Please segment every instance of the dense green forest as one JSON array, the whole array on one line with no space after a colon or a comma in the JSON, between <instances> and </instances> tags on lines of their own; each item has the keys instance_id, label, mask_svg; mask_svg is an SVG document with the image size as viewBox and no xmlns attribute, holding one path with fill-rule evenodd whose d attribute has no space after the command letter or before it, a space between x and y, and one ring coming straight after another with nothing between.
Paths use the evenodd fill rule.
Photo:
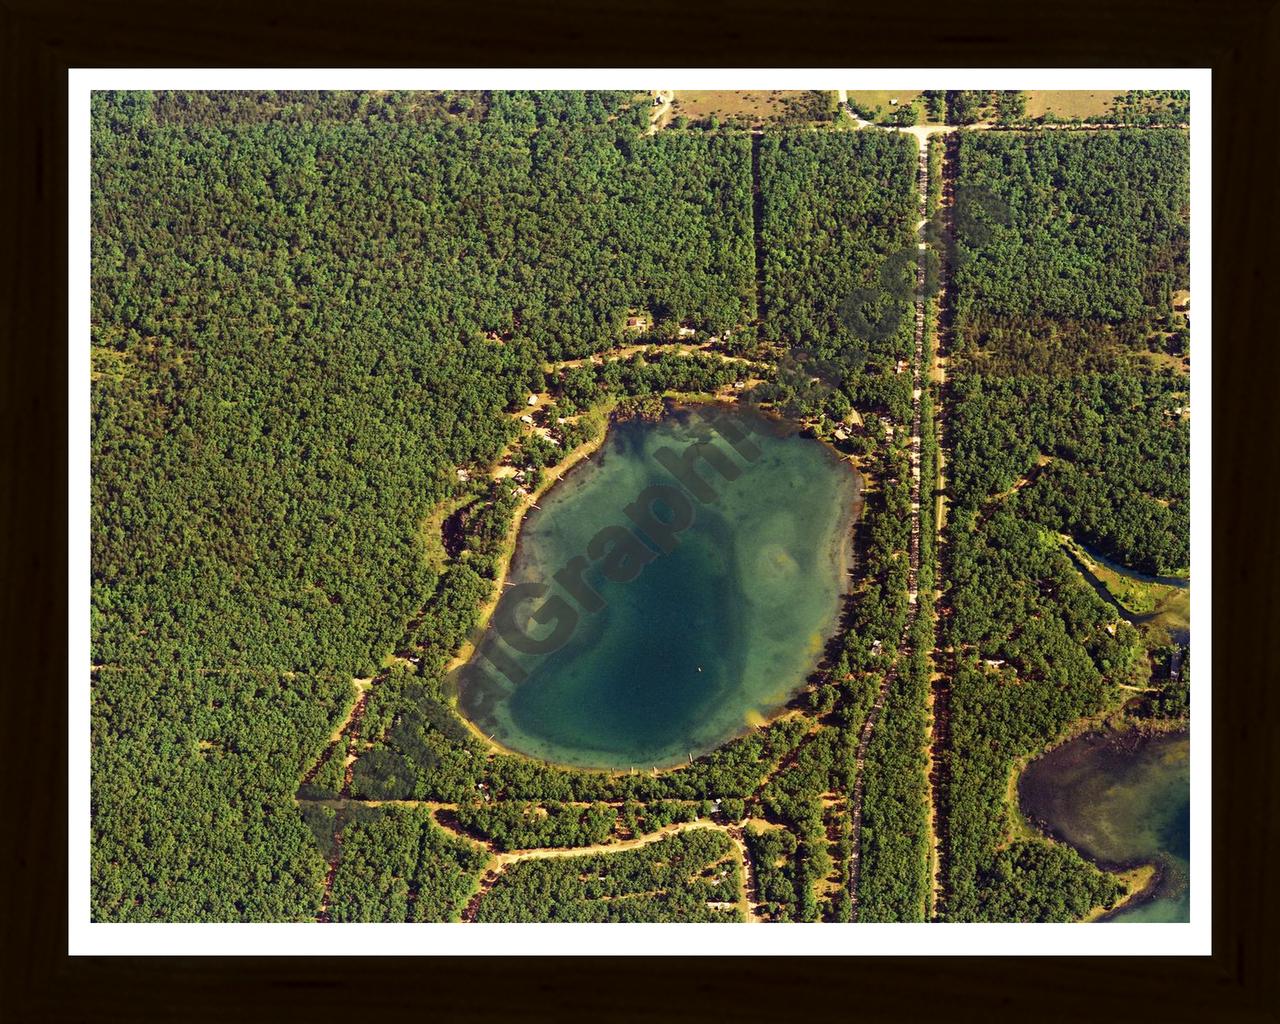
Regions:
<instances>
[{"instance_id":1,"label":"dense green forest","mask_svg":"<svg viewBox=\"0 0 1280 1024\"><path fill-rule=\"evenodd\" d=\"M920 921L930 912L925 757L938 556L928 486L921 506L920 612L900 650L909 612L911 373L916 151L912 138L877 130L647 130L650 98L627 93L97 93L92 106L92 528L93 916L100 921L456 921L480 887L477 921L738 921L743 880L731 833L741 828L766 921L851 920L851 812L857 740L883 681L889 688L865 766L858 919ZM1003 846L1006 784L1014 763L1108 703L1119 680L1145 681L1161 657L1088 586L1056 535L1148 573L1181 573L1189 564L1187 377L1145 359L1177 333L1168 298L1186 283L1186 139L1169 131L1047 137L965 134L959 142L961 183L1006 204L970 203L954 250L956 367L947 400L951 489L939 646L955 650L953 738L943 804L951 820L944 910L950 919L1070 920L1117 898L1115 883L1067 849L1029 840ZM856 533L857 573L836 635L785 715L674 771L640 775L573 770L494 750L458 716L452 667L494 594L521 499L489 471L502 459L535 488L563 452L600 435L610 414L656 413L665 397L728 394L786 412L856 462L868 485ZM696 827L631 850L518 861L482 883L491 857L515 850L615 843L695 820ZM921 478L934 479L936 395L922 395ZM1166 717L1185 713L1189 661L1149 704ZM590 354L677 341L707 346L693 355L655 350L557 366ZM540 434L519 421L530 393L547 395ZM431 801L448 807L369 805L381 800Z\"/></svg>"},{"instance_id":2,"label":"dense green forest","mask_svg":"<svg viewBox=\"0 0 1280 1024\"><path fill-rule=\"evenodd\" d=\"M466 96L96 94L93 105L93 553L93 631L96 807L95 910L101 917L282 918L312 915L324 863L278 838L258 844L282 870L242 877L219 871L216 841L197 841L195 786L227 814L295 832L283 802L351 701L349 678L373 676L414 617L442 648L457 650L485 581L470 564L433 571L419 528L425 514L460 491L454 467L491 465L515 431L504 411L543 383L544 360L601 349L619 337L629 310L644 309L656 322L721 329L749 320L753 304L749 141L740 135L640 134L641 117L621 94L494 94L478 104ZM224 759L192 751L189 766L175 768L169 732L210 707L230 718L247 672L300 681L276 699L296 701L296 712L276 730L298 747L292 759L244 743ZM187 687L162 723L136 721L172 679ZM167 874L209 884L209 907L153 880ZM325 701L302 698L312 677L326 680ZM242 835L227 864L251 856ZM239 901L216 896L238 876Z\"/></svg>"},{"instance_id":3,"label":"dense green forest","mask_svg":"<svg viewBox=\"0 0 1280 1024\"><path fill-rule=\"evenodd\" d=\"M1007 348L1010 335L1024 334L1039 340L1069 334L1063 350L1096 349L1098 336L1114 338L1118 345L1144 348L1155 324L1171 312L1171 292L1188 286L1189 140L1183 132L1153 130L1037 133L969 132L960 134L957 227L954 261L956 350ZM1016 360L1027 363L1027 353L1015 350Z\"/></svg>"},{"instance_id":4,"label":"dense green forest","mask_svg":"<svg viewBox=\"0 0 1280 1024\"><path fill-rule=\"evenodd\" d=\"M1007 833L1006 790L1013 761L1038 751L1083 716L1094 715L1116 701L1114 684L1143 685L1150 671L1145 637L1097 595L1055 538L1058 530L1106 551L1122 563L1159 572L1188 561L1188 433L1186 421L1168 414L1176 389L1185 386L1175 375L1132 367L1107 374L1054 379L960 374L952 381L953 506L948 535L948 605L944 642L957 652L953 677L949 784L944 796L949 832L949 913L964 919L1001 920L1000 902L990 890L991 856ZM1077 898L1067 880L1078 876L1080 886L1094 886L1092 867L1065 857L1054 870L1063 890L1043 905L1046 919L1060 920Z\"/></svg>"},{"instance_id":5,"label":"dense green forest","mask_svg":"<svg viewBox=\"0 0 1280 1024\"><path fill-rule=\"evenodd\" d=\"M1189 561L1189 421L1176 411L1187 403L1187 382L1177 375L1133 368L1060 377L965 374L956 378L954 492L958 503L973 505L1034 475L1034 482L1010 498L1021 513L1048 528L1068 533L1124 565L1155 574L1183 573Z\"/></svg>"},{"instance_id":6,"label":"dense green forest","mask_svg":"<svg viewBox=\"0 0 1280 1024\"><path fill-rule=\"evenodd\" d=\"M446 833L436 824L426 807L387 807L370 818L349 824L342 832L342 854L333 883L330 905L330 919L340 922L417 922L457 920L488 857L479 846Z\"/></svg>"},{"instance_id":7,"label":"dense green forest","mask_svg":"<svg viewBox=\"0 0 1280 1024\"><path fill-rule=\"evenodd\" d=\"M141 667L104 666L93 675L92 736L92 903L96 919L119 921L311 920L325 870L310 831L291 807L298 779L327 739L333 721L350 697L350 681L333 674L283 673L271 670L222 670L156 665Z\"/></svg>"},{"instance_id":8,"label":"dense green forest","mask_svg":"<svg viewBox=\"0 0 1280 1024\"><path fill-rule=\"evenodd\" d=\"M885 132L827 133L807 131L764 135L758 156L762 200L761 238L764 251L763 338L779 341L830 365L829 382L844 385L873 356L878 358L869 369L879 370L887 359L907 358L910 352L912 291L915 254L913 232L916 150L911 138Z\"/></svg>"},{"instance_id":9,"label":"dense green forest","mask_svg":"<svg viewBox=\"0 0 1280 1024\"><path fill-rule=\"evenodd\" d=\"M935 429L933 388L921 395L921 447L920 566L917 582L919 610L909 632L907 657L900 660L890 686L888 697L867 752L863 823L859 921L922 921L931 910L927 785L928 702L933 666L931 655L935 645L934 589L937 582L936 508L929 483L937 478L938 445ZM935 303L926 302L923 359L926 366L933 358Z\"/></svg>"},{"instance_id":10,"label":"dense green forest","mask_svg":"<svg viewBox=\"0 0 1280 1024\"><path fill-rule=\"evenodd\" d=\"M534 131L518 106L477 126L471 122L269 122L256 126L110 129L111 98L96 103L94 205L95 660L125 663L181 647L202 662L365 671L433 587L411 542L423 504L447 495L449 466L491 462L511 432L498 413L537 379L540 359L597 349L613 337L630 307L648 307L663 317L727 325L743 320L750 291L749 172L742 138L683 135L644 139L619 122L555 125ZM484 338L514 332L507 344Z\"/></svg>"},{"instance_id":11,"label":"dense green forest","mask_svg":"<svg viewBox=\"0 0 1280 1024\"><path fill-rule=\"evenodd\" d=\"M1145 360L1148 334L1172 313L1171 290L1185 286L1187 271L1187 139L1176 132L1115 131L1106 133L962 135L957 146L958 190L979 189L986 198L957 219L955 340L959 350L949 385L950 497L945 569L947 588L940 643L952 652L950 742L941 797L947 824L944 912L950 920L1071 920L1120 896L1118 885L1067 848L1018 838L1008 785L1019 764L1062 736L1081 719L1117 709L1123 701L1116 685L1146 685L1157 657L1152 639L1097 593L1057 539L1060 532L1134 569L1155 573L1185 572L1189 559L1189 430L1186 376ZM1157 713L1185 713L1185 701L1154 701Z\"/></svg>"}]
</instances>

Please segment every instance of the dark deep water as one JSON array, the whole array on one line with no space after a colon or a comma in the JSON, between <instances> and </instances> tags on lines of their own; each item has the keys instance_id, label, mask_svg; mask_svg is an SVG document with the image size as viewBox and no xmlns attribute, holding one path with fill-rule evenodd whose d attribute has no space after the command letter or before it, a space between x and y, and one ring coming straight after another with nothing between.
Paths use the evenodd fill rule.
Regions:
<instances>
[{"instance_id":1,"label":"dark deep water","mask_svg":"<svg viewBox=\"0 0 1280 1024\"><path fill-rule=\"evenodd\" d=\"M1105 868L1149 862L1157 864L1161 875L1153 898L1121 910L1107 920L1126 922L1184 922L1189 920L1190 796L1189 736L1185 733L1141 737L1133 733L1086 735L1062 745L1029 765L1018 784L1022 813Z\"/></svg>"},{"instance_id":2,"label":"dark deep water","mask_svg":"<svg viewBox=\"0 0 1280 1024\"><path fill-rule=\"evenodd\" d=\"M577 616L567 643L550 654L519 654L529 678L514 684L482 658L474 657L459 688L461 710L485 733L508 748L556 762L595 767L645 769L679 763L712 749L785 703L817 663L823 643L835 632L841 596L847 589L852 523L860 502L860 480L847 462L787 424L740 409L760 456L749 460L707 427L711 407L676 408L659 421L631 420L614 423L602 448L551 490L525 520L509 580L547 582L552 589L542 597L513 602L522 631L539 638L553 631L555 620L534 624L528 617L554 594ZM640 531L624 511L649 485L679 485L655 453L662 447L680 455L701 438L707 439L741 471L736 479L726 479L704 461L697 468L718 496L708 505L688 497L694 516L669 554L658 554L629 582L604 579L598 549L584 578L600 595L605 607L589 614L553 576L575 556L591 553L590 542L602 527L617 525L635 537ZM673 510L660 501L653 505L659 520L669 520ZM485 641L496 641L492 624Z\"/></svg>"}]
</instances>

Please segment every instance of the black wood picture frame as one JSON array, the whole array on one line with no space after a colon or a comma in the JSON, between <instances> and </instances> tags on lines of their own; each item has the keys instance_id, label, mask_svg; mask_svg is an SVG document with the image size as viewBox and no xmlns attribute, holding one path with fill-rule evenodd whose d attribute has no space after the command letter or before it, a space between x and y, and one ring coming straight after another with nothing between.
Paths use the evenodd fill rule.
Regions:
<instances>
[{"instance_id":1,"label":"black wood picture frame","mask_svg":"<svg viewBox=\"0 0 1280 1024\"><path fill-rule=\"evenodd\" d=\"M1274 423L1274 290L1263 254L1276 236L1277 110L1280 4L1243 0L1132 6L1125 10L1099 0L987 8L931 2L898 7L748 1L724 8L659 1L626 9L574 0L453 6L405 2L280 4L259 0L175 4L5 0L0 3L0 96L4 121L0 414L5 442L3 581L7 677L0 686L7 728L1 917L6 943L0 1014L13 1021L203 1019L406 1015L502 1021L537 1016L607 1020L795 1019L814 1012L847 1019L982 1019L1276 1020L1280 1014L1277 886L1269 855L1278 842L1276 701L1270 642L1275 613L1277 432ZM104 66L280 67L598 66L733 67L1213 67L1214 216L1213 956L1196 958L939 958L615 959L365 958L342 948L331 958L69 958L66 953L66 850L67 68Z\"/></svg>"}]
</instances>

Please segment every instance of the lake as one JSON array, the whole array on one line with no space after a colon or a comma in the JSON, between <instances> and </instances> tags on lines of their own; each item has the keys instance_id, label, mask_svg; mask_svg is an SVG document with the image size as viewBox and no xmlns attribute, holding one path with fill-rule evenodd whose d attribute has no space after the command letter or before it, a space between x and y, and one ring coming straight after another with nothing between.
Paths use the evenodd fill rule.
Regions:
<instances>
[{"instance_id":1,"label":"lake","mask_svg":"<svg viewBox=\"0 0 1280 1024\"><path fill-rule=\"evenodd\" d=\"M1019 801L1024 814L1055 837L1070 844L1099 865L1112 869L1148 862L1158 865L1158 881L1151 896L1108 916L1105 920L1123 922L1184 922L1190 919L1189 884L1190 831L1189 824L1190 784L1189 738L1186 732L1146 736L1127 732L1085 735L1060 746L1029 765L1019 783Z\"/></svg>"},{"instance_id":2,"label":"lake","mask_svg":"<svg viewBox=\"0 0 1280 1024\"><path fill-rule=\"evenodd\" d=\"M853 523L861 504L861 480L849 462L787 423L744 408L732 413L745 441L722 419L723 433L711 424L729 411L721 406L671 407L663 418L615 421L602 447L549 491L525 520L503 597L478 648L494 653L498 663L477 653L459 677L459 707L486 735L507 748L554 762L590 767L646 770L686 762L766 719L803 685L833 633L849 582ZM505 621L508 634L547 640L548 651L514 651L493 624ZM691 460L704 485L685 475L682 459ZM710 445L695 458L687 453L698 443ZM576 559L586 571L562 573Z\"/></svg>"}]
</instances>

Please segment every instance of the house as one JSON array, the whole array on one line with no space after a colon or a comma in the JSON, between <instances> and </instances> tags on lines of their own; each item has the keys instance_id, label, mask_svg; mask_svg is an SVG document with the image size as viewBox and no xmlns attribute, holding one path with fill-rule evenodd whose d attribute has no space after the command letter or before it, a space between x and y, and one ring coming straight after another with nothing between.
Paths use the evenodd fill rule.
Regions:
<instances>
[{"instance_id":1,"label":"house","mask_svg":"<svg viewBox=\"0 0 1280 1024\"><path fill-rule=\"evenodd\" d=\"M530 394L527 400L527 405L531 407L536 406L538 402L537 396L533 394Z\"/></svg>"},{"instance_id":2,"label":"house","mask_svg":"<svg viewBox=\"0 0 1280 1024\"><path fill-rule=\"evenodd\" d=\"M469 472L465 469L457 469L457 479L461 482L467 482L469 479Z\"/></svg>"},{"instance_id":3,"label":"house","mask_svg":"<svg viewBox=\"0 0 1280 1024\"><path fill-rule=\"evenodd\" d=\"M843 427L837 427L834 432L835 439L839 441L848 441L849 435Z\"/></svg>"},{"instance_id":4,"label":"house","mask_svg":"<svg viewBox=\"0 0 1280 1024\"><path fill-rule=\"evenodd\" d=\"M681 326L678 330L678 337L692 337L696 332L694 328Z\"/></svg>"},{"instance_id":5,"label":"house","mask_svg":"<svg viewBox=\"0 0 1280 1024\"><path fill-rule=\"evenodd\" d=\"M527 414L520 417L521 422L530 425L534 423L532 416Z\"/></svg>"}]
</instances>

